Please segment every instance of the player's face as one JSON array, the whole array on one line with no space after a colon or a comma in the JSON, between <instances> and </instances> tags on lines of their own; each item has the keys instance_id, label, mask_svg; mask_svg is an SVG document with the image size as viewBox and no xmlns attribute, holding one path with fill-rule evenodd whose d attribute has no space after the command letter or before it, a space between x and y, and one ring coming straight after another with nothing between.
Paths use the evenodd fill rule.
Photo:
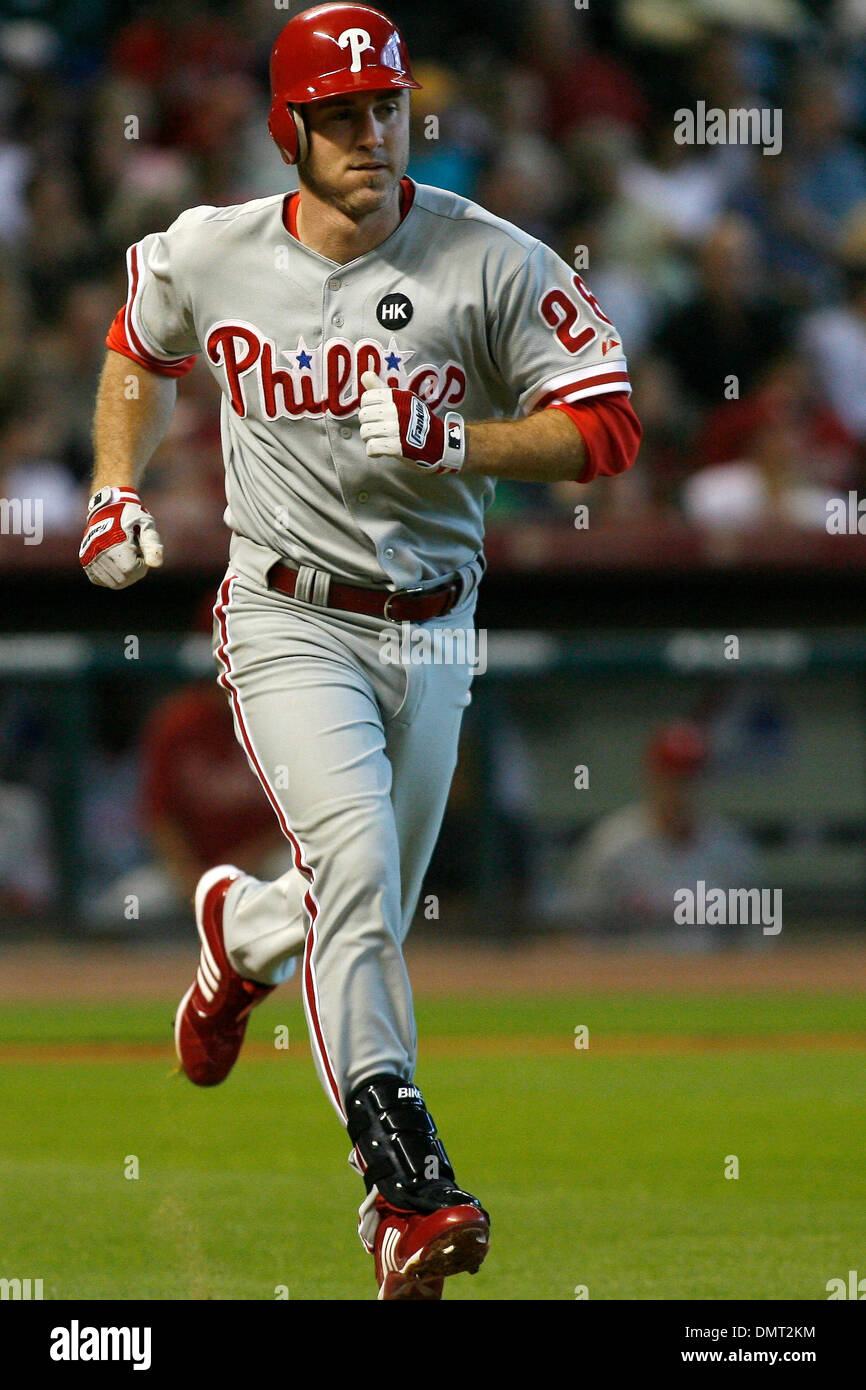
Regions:
<instances>
[{"instance_id":1,"label":"player's face","mask_svg":"<svg viewBox=\"0 0 866 1390\"><path fill-rule=\"evenodd\" d=\"M355 221L377 211L390 201L408 165L409 151L409 93L405 89L358 93L308 104L304 108L310 144L309 155L299 168L300 177L318 196L333 204Z\"/></svg>"}]
</instances>

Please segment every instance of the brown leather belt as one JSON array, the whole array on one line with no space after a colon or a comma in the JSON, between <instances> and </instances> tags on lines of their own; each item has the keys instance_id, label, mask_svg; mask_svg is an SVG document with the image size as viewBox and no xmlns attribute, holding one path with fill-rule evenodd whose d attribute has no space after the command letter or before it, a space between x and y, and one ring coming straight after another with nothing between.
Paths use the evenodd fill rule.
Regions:
<instances>
[{"instance_id":1,"label":"brown leather belt","mask_svg":"<svg viewBox=\"0 0 866 1390\"><path fill-rule=\"evenodd\" d=\"M456 577L433 588L416 588L393 592L379 590L335 582L331 582L325 607L341 609L394 622L425 622L433 618L443 616L454 608L463 590L462 578ZM298 571L279 561L268 573L268 586L294 598Z\"/></svg>"}]
</instances>

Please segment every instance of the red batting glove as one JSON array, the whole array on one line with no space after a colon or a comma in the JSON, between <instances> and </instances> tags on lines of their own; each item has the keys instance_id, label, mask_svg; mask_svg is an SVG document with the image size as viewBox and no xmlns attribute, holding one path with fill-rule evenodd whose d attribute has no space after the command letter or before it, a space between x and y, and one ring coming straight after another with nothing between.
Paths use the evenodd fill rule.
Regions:
<instances>
[{"instance_id":1,"label":"red batting glove","mask_svg":"<svg viewBox=\"0 0 866 1390\"><path fill-rule=\"evenodd\" d=\"M387 387L372 370L362 374L361 383L365 389L360 399L361 438L365 441L368 457L389 456L400 458L426 470L438 473L456 473L462 468L465 455L465 422L459 413L450 410L443 418L435 415L417 393Z\"/></svg>"},{"instance_id":2,"label":"red batting glove","mask_svg":"<svg viewBox=\"0 0 866 1390\"><path fill-rule=\"evenodd\" d=\"M151 513L143 506L136 490L130 487L103 487L90 499L85 530L79 553L80 561L90 581L99 586L122 589L142 578L150 568L161 566L163 559L163 548Z\"/></svg>"}]
</instances>

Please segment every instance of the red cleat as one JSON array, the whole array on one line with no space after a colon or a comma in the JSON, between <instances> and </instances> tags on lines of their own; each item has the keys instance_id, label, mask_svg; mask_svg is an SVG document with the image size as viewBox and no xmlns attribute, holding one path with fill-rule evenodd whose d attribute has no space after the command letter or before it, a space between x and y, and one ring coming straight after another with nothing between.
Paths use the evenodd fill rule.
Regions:
<instances>
[{"instance_id":1,"label":"red cleat","mask_svg":"<svg viewBox=\"0 0 866 1390\"><path fill-rule=\"evenodd\" d=\"M485 1213L475 1206L466 1205L443 1208L427 1215L393 1209L379 1196L377 1203L380 1219L374 1246L375 1275L379 1288L378 1300L441 1300L445 1277L462 1272L476 1273L486 1255L489 1245L489 1222Z\"/></svg>"},{"instance_id":2,"label":"red cleat","mask_svg":"<svg viewBox=\"0 0 866 1390\"><path fill-rule=\"evenodd\" d=\"M221 1083L233 1067L243 1042L250 1011L276 988L245 979L236 972L229 962L223 938L223 906L228 887L243 873L233 865L221 865L205 873L198 883L195 896L196 923L201 943L201 955L195 980L180 1002L175 1021L175 1046L182 1070L198 1086L211 1086Z\"/></svg>"}]
</instances>

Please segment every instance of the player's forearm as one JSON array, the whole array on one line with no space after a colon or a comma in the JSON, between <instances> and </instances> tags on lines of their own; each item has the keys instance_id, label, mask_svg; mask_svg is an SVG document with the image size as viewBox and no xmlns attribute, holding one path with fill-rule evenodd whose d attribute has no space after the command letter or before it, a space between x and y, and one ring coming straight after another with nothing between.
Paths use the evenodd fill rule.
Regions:
<instances>
[{"instance_id":1,"label":"player's forearm","mask_svg":"<svg viewBox=\"0 0 866 1390\"><path fill-rule=\"evenodd\" d=\"M521 420L466 424L466 451L462 472L516 480L546 482L577 479L585 467L587 456L585 443L577 427L563 412L556 410L542 410Z\"/></svg>"},{"instance_id":2,"label":"player's forearm","mask_svg":"<svg viewBox=\"0 0 866 1390\"><path fill-rule=\"evenodd\" d=\"M106 486L137 486L148 462L164 436L174 410L176 399L176 380L149 371L125 356L109 349L100 382L93 424L94 470L91 492Z\"/></svg>"}]
</instances>

